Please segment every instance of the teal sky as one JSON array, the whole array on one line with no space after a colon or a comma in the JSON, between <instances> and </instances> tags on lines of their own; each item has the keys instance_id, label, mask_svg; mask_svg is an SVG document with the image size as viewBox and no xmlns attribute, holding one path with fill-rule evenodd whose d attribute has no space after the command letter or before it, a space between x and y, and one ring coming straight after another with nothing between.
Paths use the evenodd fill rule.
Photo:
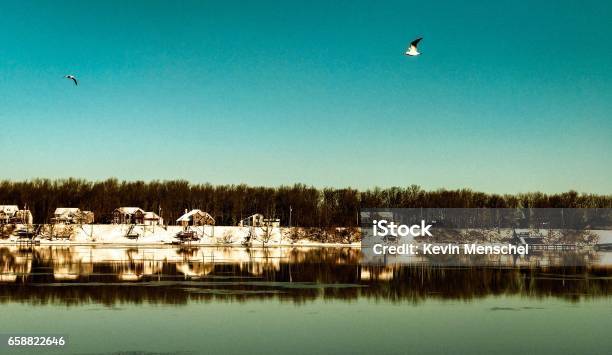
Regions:
<instances>
[{"instance_id":1,"label":"teal sky","mask_svg":"<svg viewBox=\"0 0 612 355\"><path fill-rule=\"evenodd\" d=\"M321 186L365 187L419 184L427 189L468 187L488 192L559 191L575 189L581 192L612 193L612 2L608 1L447 1L443 2L407 1L318 1L192 1L1 1L0 10L0 178L13 179L75 177L94 179L187 179L194 182L241 183L272 186L299 182ZM420 58L403 56L408 41L423 35ZM62 77L72 73L81 80L78 88Z\"/></svg>"}]
</instances>

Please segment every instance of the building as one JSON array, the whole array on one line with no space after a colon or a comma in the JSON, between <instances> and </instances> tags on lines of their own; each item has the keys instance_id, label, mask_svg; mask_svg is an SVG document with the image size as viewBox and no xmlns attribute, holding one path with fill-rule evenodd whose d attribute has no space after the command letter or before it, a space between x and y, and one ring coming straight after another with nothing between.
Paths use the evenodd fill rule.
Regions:
<instances>
[{"instance_id":1,"label":"building","mask_svg":"<svg viewBox=\"0 0 612 355\"><path fill-rule=\"evenodd\" d=\"M55 210L52 219L51 217L51 222L57 224L92 224L94 221L94 213L91 211L83 211L78 208L66 208L62 207Z\"/></svg>"},{"instance_id":2,"label":"building","mask_svg":"<svg viewBox=\"0 0 612 355\"><path fill-rule=\"evenodd\" d=\"M121 207L113 210L113 224L127 224L150 225L163 225L163 219L157 213L153 212L146 212L142 209L138 207Z\"/></svg>"},{"instance_id":3,"label":"building","mask_svg":"<svg viewBox=\"0 0 612 355\"><path fill-rule=\"evenodd\" d=\"M154 212L145 212L143 216L143 224L146 225L163 225L163 219L159 215Z\"/></svg>"},{"instance_id":4,"label":"building","mask_svg":"<svg viewBox=\"0 0 612 355\"><path fill-rule=\"evenodd\" d=\"M81 212L80 208L67 208L61 207L55 209L51 222L57 224L63 223L64 224L69 224L76 223L76 221Z\"/></svg>"},{"instance_id":5,"label":"building","mask_svg":"<svg viewBox=\"0 0 612 355\"><path fill-rule=\"evenodd\" d=\"M263 226L263 221L264 217L263 214L259 214L257 213L243 219L239 222L239 226L252 226L256 227Z\"/></svg>"},{"instance_id":6,"label":"building","mask_svg":"<svg viewBox=\"0 0 612 355\"><path fill-rule=\"evenodd\" d=\"M21 209L21 211L17 205L0 205L0 224L33 224L33 218L32 214L29 209Z\"/></svg>"},{"instance_id":7,"label":"building","mask_svg":"<svg viewBox=\"0 0 612 355\"><path fill-rule=\"evenodd\" d=\"M144 219L145 211L138 207L121 207L113 210L113 224L144 224Z\"/></svg>"},{"instance_id":8,"label":"building","mask_svg":"<svg viewBox=\"0 0 612 355\"><path fill-rule=\"evenodd\" d=\"M15 215L19 210L19 209L17 205L0 205L0 223L4 223L5 224L10 222L10 221Z\"/></svg>"},{"instance_id":9,"label":"building","mask_svg":"<svg viewBox=\"0 0 612 355\"><path fill-rule=\"evenodd\" d=\"M80 219L81 224L93 224L94 222L94 215L93 211L81 211L81 221Z\"/></svg>"},{"instance_id":10,"label":"building","mask_svg":"<svg viewBox=\"0 0 612 355\"><path fill-rule=\"evenodd\" d=\"M9 222L11 223L18 224L32 224L33 222L33 216L30 210L26 209L21 209L23 210L18 210L10 220Z\"/></svg>"},{"instance_id":11,"label":"building","mask_svg":"<svg viewBox=\"0 0 612 355\"><path fill-rule=\"evenodd\" d=\"M215 225L215 221L213 217L209 214L198 209L194 209L188 212L186 208L184 213L178 220L177 218L177 223L184 227L192 226Z\"/></svg>"},{"instance_id":12,"label":"building","mask_svg":"<svg viewBox=\"0 0 612 355\"><path fill-rule=\"evenodd\" d=\"M243 219L239 222L239 226L265 227L280 227L280 219L272 218L266 218L261 214L257 213Z\"/></svg>"}]
</instances>

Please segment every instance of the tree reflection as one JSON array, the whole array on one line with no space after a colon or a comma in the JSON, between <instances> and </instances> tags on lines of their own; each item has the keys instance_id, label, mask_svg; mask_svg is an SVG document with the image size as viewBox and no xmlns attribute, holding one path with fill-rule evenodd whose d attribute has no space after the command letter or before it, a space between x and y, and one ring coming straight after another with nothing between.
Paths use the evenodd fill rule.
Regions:
<instances>
[{"instance_id":1,"label":"tree reflection","mask_svg":"<svg viewBox=\"0 0 612 355\"><path fill-rule=\"evenodd\" d=\"M387 265L365 264L360 250L349 248L234 248L230 247L210 248L110 248L69 246L69 247L0 248L0 302L21 302L33 304L56 304L73 305L95 303L110 305L125 303L155 303L180 305L192 302L244 302L249 300L273 298L285 302L303 303L318 299L335 299L349 301L363 298L396 302L418 303L429 299L472 300L494 295L518 295L537 298L556 297L575 302L591 298L608 297L612 294L612 267L597 263L597 254L569 253L546 257L549 262L546 266L532 262L510 266L491 265L469 266L437 266L429 262Z\"/></svg>"}]
</instances>

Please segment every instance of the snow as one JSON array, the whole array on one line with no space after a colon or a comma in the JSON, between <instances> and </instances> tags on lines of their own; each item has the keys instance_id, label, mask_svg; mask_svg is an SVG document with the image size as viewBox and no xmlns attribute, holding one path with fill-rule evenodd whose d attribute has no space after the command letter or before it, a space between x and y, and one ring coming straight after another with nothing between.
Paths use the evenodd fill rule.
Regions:
<instances>
[{"instance_id":1,"label":"snow","mask_svg":"<svg viewBox=\"0 0 612 355\"><path fill-rule=\"evenodd\" d=\"M126 214L131 215L139 211L143 213L145 211L138 207L120 207L115 210L123 214Z\"/></svg>"},{"instance_id":2,"label":"snow","mask_svg":"<svg viewBox=\"0 0 612 355\"><path fill-rule=\"evenodd\" d=\"M59 207L61 208L56 208L56 210L54 212L55 215L74 214L81 212L79 208L71 208Z\"/></svg>"},{"instance_id":3,"label":"snow","mask_svg":"<svg viewBox=\"0 0 612 355\"><path fill-rule=\"evenodd\" d=\"M3 213L7 215L14 215L19 209L20 208L16 205L0 205L0 213Z\"/></svg>"},{"instance_id":4,"label":"snow","mask_svg":"<svg viewBox=\"0 0 612 355\"><path fill-rule=\"evenodd\" d=\"M176 235L184 230L182 226L131 225L124 224L60 225L55 226L55 235L59 234L65 228L72 228L71 238L57 238L51 239L41 236L34 238L42 245L64 245L68 244L75 245L109 244L124 245L156 245L171 244L180 242ZM288 238L289 232L288 228L277 227L268 229L259 227L215 226L209 225L205 226L190 226L189 230L194 231L200 240L186 242L192 245L241 246L250 241L251 246L296 245L330 245L330 243L318 243L303 239L294 242ZM18 242L18 238L12 234L9 238L0 240L0 244L10 244ZM127 238L128 231L132 235L138 235L137 238Z\"/></svg>"}]
</instances>

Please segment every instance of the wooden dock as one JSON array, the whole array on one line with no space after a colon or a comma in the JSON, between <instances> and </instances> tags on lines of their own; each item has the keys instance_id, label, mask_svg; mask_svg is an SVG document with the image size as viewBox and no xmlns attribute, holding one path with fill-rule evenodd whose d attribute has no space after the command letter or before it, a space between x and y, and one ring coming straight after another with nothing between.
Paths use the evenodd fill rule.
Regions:
<instances>
[{"instance_id":1,"label":"wooden dock","mask_svg":"<svg viewBox=\"0 0 612 355\"><path fill-rule=\"evenodd\" d=\"M16 244L17 242L17 246L22 247L28 247L38 245L40 245L40 240L36 240L28 238L18 238Z\"/></svg>"}]
</instances>

